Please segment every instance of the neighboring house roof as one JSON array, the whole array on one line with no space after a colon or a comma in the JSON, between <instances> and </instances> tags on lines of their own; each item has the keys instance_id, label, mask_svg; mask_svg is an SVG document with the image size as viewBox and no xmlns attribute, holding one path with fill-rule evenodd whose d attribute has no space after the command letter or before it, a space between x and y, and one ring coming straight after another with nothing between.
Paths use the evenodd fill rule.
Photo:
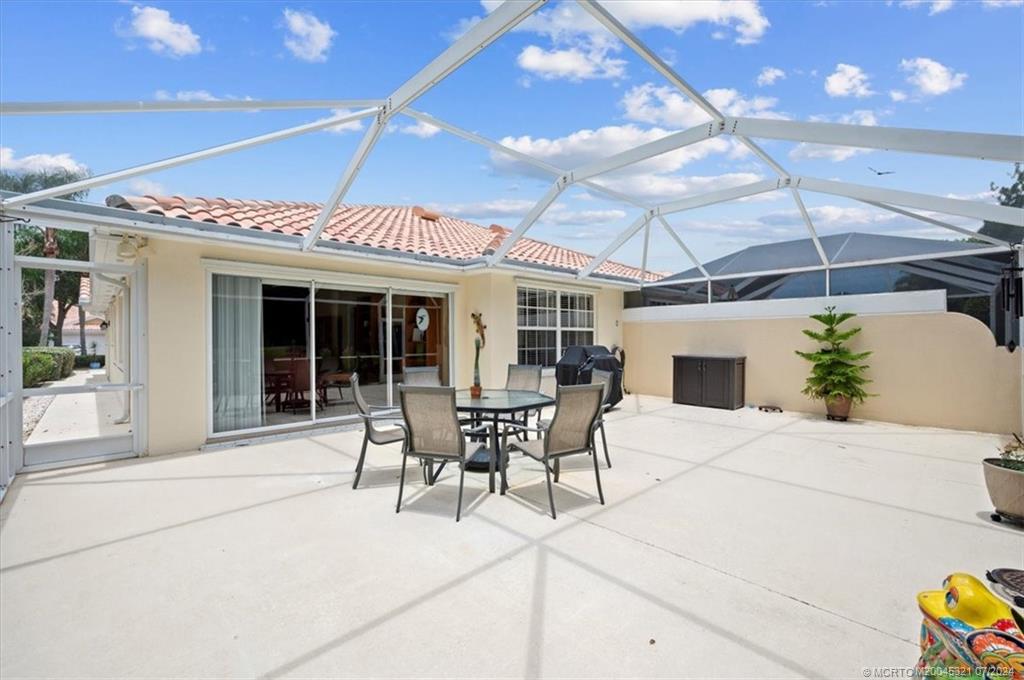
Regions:
<instances>
[{"instance_id":1,"label":"neighboring house roof","mask_svg":"<svg viewBox=\"0 0 1024 680\"><path fill-rule=\"evenodd\" d=\"M512 231L496 224L486 227L454 217L431 212L419 207L374 205L339 205L323 232L322 238L339 242L458 260L470 260L491 254ZM111 195L105 200L108 206L173 217L299 236L306 235L323 207L320 203L169 196L129 196ZM524 237L516 242L506 257L513 260L573 271L580 271L592 259L590 255L549 243ZM608 260L595 273L611 277L640 280L641 269ZM659 280L663 274L649 272L645 278L649 281Z\"/></svg>"},{"instance_id":2,"label":"neighboring house roof","mask_svg":"<svg viewBox=\"0 0 1024 680\"><path fill-rule=\"evenodd\" d=\"M922 255L963 250L965 255L984 244L953 241L852 232L824 236L819 239L825 253L831 263L857 262L863 260ZM727 275L821 265L821 262L811 238L751 246L706 263L705 268L712 276ZM662 280L699 278L703 276L698 269L693 268L666 277Z\"/></svg>"}]
</instances>

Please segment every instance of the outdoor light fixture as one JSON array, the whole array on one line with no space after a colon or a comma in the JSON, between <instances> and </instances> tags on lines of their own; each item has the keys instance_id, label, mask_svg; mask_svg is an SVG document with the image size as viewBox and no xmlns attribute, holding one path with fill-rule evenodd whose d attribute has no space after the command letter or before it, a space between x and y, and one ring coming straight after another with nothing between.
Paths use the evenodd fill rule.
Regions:
<instances>
[{"instance_id":1,"label":"outdoor light fixture","mask_svg":"<svg viewBox=\"0 0 1024 680\"><path fill-rule=\"evenodd\" d=\"M134 237L127 234L123 234L117 248L117 256L124 259L131 259L137 257L139 246L136 242Z\"/></svg>"}]
</instances>

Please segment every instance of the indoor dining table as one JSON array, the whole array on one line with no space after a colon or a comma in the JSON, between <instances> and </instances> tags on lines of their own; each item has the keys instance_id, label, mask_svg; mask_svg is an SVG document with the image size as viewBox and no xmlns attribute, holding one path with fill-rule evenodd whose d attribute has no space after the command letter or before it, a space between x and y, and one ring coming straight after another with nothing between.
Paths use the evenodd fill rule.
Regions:
<instances>
[{"instance_id":1,"label":"indoor dining table","mask_svg":"<svg viewBox=\"0 0 1024 680\"><path fill-rule=\"evenodd\" d=\"M532 411L555 404L554 398L539 392L501 389L485 389L479 398L472 398L469 389L456 391L456 408L458 412L469 414L473 420L492 425L490 452L482 451L470 458L465 469L472 471L489 472L489 489L492 494L495 490L495 468L501 468L500 436L499 425L507 423L519 423L515 418L516 414ZM505 493L506 487L504 478L501 493ZM493 459L494 466L490 465Z\"/></svg>"}]
</instances>

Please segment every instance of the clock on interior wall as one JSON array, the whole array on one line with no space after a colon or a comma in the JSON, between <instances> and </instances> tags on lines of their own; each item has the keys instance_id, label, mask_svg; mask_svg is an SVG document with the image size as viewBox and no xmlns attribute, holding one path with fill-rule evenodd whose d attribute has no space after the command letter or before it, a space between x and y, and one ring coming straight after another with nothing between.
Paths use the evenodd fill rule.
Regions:
<instances>
[{"instance_id":1,"label":"clock on interior wall","mask_svg":"<svg viewBox=\"0 0 1024 680\"><path fill-rule=\"evenodd\" d=\"M422 307L417 310L415 317L416 328L424 332L429 328L430 320L428 310Z\"/></svg>"}]
</instances>

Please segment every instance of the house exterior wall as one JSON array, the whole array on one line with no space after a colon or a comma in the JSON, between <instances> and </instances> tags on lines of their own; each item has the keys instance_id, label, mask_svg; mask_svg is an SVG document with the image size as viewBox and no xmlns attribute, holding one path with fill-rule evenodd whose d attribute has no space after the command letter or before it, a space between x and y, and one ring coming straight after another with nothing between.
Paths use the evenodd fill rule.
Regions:
<instances>
[{"instance_id":1,"label":"house exterior wall","mask_svg":"<svg viewBox=\"0 0 1024 680\"><path fill-rule=\"evenodd\" d=\"M851 345L856 350L872 350L867 375L874 382L867 388L878 395L854 407L853 417L907 424L989 432L1009 433L1020 428L1021 351L1012 354L997 346L988 328L977 320L961 314L940 312L863 315L855 321L863 330ZM810 364L793 353L795 349L812 350L816 344L800 332L817 324L804 317L783 318L625 322L624 345L627 353L626 384L631 392L672 397L672 355L692 353L734 353L746 356L746 404L773 404L792 411L824 413L823 403L812 401L800 393Z\"/></svg>"},{"instance_id":2,"label":"house exterior wall","mask_svg":"<svg viewBox=\"0 0 1024 680\"><path fill-rule=\"evenodd\" d=\"M449 339L454 348L453 380L456 387L465 388L472 383L474 330L469 313L481 312L487 328L487 345L481 356L481 377L484 387L503 387L508 363L516 363L516 298L517 274L509 271L449 272L438 268L316 254L281 253L260 249L151 238L143 253L148 265L148 454L159 454L196 449L207 441L207 346L206 311L207 299L205 259L210 259L386 277L397 287L416 288L413 284L403 285L403 280L452 284L456 287L451 300L454 322ZM621 320L623 297L621 289L593 289L597 311L597 343L622 344ZM534 283L543 277L530 276ZM552 281L551 287L563 285Z\"/></svg>"}]
</instances>

